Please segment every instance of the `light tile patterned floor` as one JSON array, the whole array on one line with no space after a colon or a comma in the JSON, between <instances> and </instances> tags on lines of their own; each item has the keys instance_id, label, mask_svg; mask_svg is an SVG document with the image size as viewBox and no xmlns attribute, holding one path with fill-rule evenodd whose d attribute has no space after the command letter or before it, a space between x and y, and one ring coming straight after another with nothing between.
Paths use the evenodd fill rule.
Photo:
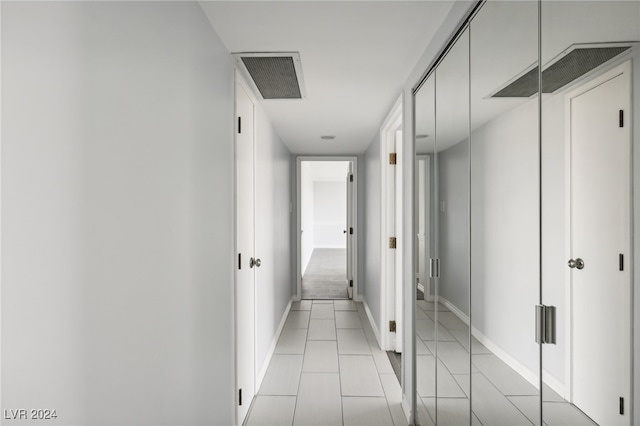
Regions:
<instances>
[{"instance_id":1,"label":"light tile patterned floor","mask_svg":"<svg viewBox=\"0 0 640 426\"><path fill-rule=\"evenodd\" d=\"M525 425L530 426L539 424L539 391L510 367L474 338L472 342L472 370L473 424L483 426L512 425ZM438 412L437 425L469 425L469 356L468 327L457 316L442 305L438 305ZM435 380L435 340L435 302L419 300L417 304L416 320L417 344L417 367L418 413L421 425L433 425L436 419ZM595 426L593 422L574 406L568 403L549 388L545 388L543 398L544 424L548 426L564 425L579 426Z\"/></svg>"},{"instance_id":2,"label":"light tile patterned floor","mask_svg":"<svg viewBox=\"0 0 640 426\"><path fill-rule=\"evenodd\" d=\"M338 425L391 426L406 425L406 420L400 405L402 392L387 356L378 346L362 305L348 300L304 300L293 304L264 380L248 416L247 425L310 425L327 426ZM473 338L473 426L539 425L538 390ZM439 336L438 349L438 425L469 425L468 399L469 377L467 326L442 305L438 317ZM434 302L418 301L417 318L417 362L418 414L421 425L435 425L435 335ZM561 425L590 426L595 425L584 414L549 389L545 389L544 398L545 426Z\"/></svg>"},{"instance_id":3,"label":"light tile patterned floor","mask_svg":"<svg viewBox=\"0 0 640 426\"><path fill-rule=\"evenodd\" d=\"M263 425L374 426L392 426L407 425L401 406L401 389L385 352L380 350L361 303L355 303L349 300L313 301L304 300L293 304L262 385L249 413L246 425L251 426Z\"/></svg>"}]
</instances>

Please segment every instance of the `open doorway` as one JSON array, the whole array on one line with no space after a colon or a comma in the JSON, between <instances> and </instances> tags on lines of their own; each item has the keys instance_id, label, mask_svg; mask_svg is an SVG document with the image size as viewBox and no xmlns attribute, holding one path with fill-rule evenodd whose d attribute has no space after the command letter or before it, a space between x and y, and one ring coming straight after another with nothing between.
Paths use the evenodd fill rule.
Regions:
<instances>
[{"instance_id":1,"label":"open doorway","mask_svg":"<svg viewBox=\"0 0 640 426\"><path fill-rule=\"evenodd\" d=\"M298 246L298 296L302 299L318 300L347 299L353 298L354 282L355 224L355 158L333 158L299 157L298 162Z\"/></svg>"}]
</instances>

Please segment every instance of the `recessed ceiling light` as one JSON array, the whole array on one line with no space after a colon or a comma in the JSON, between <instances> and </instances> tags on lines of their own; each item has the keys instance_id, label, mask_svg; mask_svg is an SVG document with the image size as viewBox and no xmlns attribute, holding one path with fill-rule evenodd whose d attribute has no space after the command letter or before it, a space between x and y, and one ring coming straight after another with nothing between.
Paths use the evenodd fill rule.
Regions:
<instances>
[{"instance_id":1,"label":"recessed ceiling light","mask_svg":"<svg viewBox=\"0 0 640 426\"><path fill-rule=\"evenodd\" d=\"M336 136L332 135L325 135L321 136L321 139L326 140L332 140L336 138Z\"/></svg>"},{"instance_id":2,"label":"recessed ceiling light","mask_svg":"<svg viewBox=\"0 0 640 426\"><path fill-rule=\"evenodd\" d=\"M424 139L429 137L429 135L427 134L418 134L417 136L416 134L416 139Z\"/></svg>"}]
</instances>

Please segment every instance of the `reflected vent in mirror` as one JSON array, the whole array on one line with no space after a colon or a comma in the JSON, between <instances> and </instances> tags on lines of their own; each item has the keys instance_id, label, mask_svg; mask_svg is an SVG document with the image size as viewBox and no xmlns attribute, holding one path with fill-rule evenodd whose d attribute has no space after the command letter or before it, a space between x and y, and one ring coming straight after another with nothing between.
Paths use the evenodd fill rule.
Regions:
<instances>
[{"instance_id":1,"label":"reflected vent in mirror","mask_svg":"<svg viewBox=\"0 0 640 426\"><path fill-rule=\"evenodd\" d=\"M248 78L262 98L266 100L279 99L302 99L305 95L301 69L300 56L298 52L269 52L267 53L237 53L233 54L238 66Z\"/></svg>"},{"instance_id":2,"label":"reflected vent in mirror","mask_svg":"<svg viewBox=\"0 0 640 426\"><path fill-rule=\"evenodd\" d=\"M630 49L630 45L600 47L574 45L564 51L562 55L545 68L542 72L542 93L552 93L572 82L625 51ZM534 67L526 72L506 86L493 93L490 97L499 98L511 98L530 97L538 92L538 68Z\"/></svg>"}]
</instances>

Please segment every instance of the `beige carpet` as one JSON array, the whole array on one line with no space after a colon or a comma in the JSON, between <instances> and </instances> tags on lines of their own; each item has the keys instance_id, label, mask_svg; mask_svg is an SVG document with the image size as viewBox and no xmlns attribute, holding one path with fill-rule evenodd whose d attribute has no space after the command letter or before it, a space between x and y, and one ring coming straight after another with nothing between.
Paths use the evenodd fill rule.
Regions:
<instances>
[{"instance_id":1,"label":"beige carpet","mask_svg":"<svg viewBox=\"0 0 640 426\"><path fill-rule=\"evenodd\" d=\"M313 252L306 270L302 278L302 299L347 299L348 297L346 278L346 249L326 249L316 248Z\"/></svg>"}]
</instances>

